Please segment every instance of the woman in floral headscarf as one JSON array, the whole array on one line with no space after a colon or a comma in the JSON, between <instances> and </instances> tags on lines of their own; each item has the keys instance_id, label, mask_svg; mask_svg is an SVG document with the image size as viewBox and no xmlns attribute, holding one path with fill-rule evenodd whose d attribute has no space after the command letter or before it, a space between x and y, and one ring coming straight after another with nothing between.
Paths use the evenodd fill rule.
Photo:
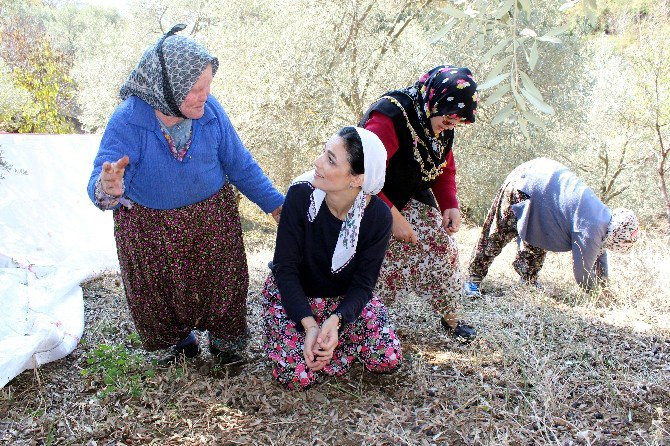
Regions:
<instances>
[{"instance_id":1,"label":"woman in floral headscarf","mask_svg":"<svg viewBox=\"0 0 670 446\"><path fill-rule=\"evenodd\" d=\"M153 350L173 346L175 356L193 357L199 353L198 341L192 329L208 330L210 337L210 352L226 361L246 340L246 303L248 275L237 202L232 189L232 184L264 210L278 219L283 197L273 186L243 145L224 110L210 92L212 80L219 66L218 60L192 39L173 35L185 27L177 25L146 51L120 90L122 102L113 113L103 135L88 186L88 193L94 204L103 210L112 209L119 262L128 303L137 330L146 350Z\"/></svg>"},{"instance_id":2,"label":"woman in floral headscarf","mask_svg":"<svg viewBox=\"0 0 670 446\"><path fill-rule=\"evenodd\" d=\"M410 87L385 93L367 110L360 125L378 135L386 147L388 163L385 186L379 196L390 206L393 217L393 236L379 278L377 289L382 297L390 300L402 292L412 291L429 300L447 333L464 340L471 340L477 334L473 328L459 320L456 311L462 292L462 281L458 258L458 249L452 235L459 230L461 222L458 200L456 195L455 164L453 153L454 129L460 125L474 123L477 103L477 85L469 69L446 65L433 68Z\"/></svg>"},{"instance_id":3,"label":"woman in floral headscarf","mask_svg":"<svg viewBox=\"0 0 670 446\"><path fill-rule=\"evenodd\" d=\"M314 169L297 178L288 190L278 230L272 269L263 291L263 327L267 356L272 361L274 378L293 391L307 389L325 375L342 375L359 359L370 372L387 373L398 367L402 358L400 344L386 308L373 291L390 236L392 219L388 208L376 195L384 185L386 151L378 136L362 128L345 127L329 139L322 154L314 161Z\"/></svg>"}]
</instances>

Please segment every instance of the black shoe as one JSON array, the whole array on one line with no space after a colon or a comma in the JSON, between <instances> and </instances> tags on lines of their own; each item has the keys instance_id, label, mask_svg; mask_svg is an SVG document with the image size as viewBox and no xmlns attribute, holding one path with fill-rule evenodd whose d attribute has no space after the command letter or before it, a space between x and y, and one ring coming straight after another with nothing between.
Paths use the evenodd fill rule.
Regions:
<instances>
[{"instance_id":1,"label":"black shoe","mask_svg":"<svg viewBox=\"0 0 670 446\"><path fill-rule=\"evenodd\" d=\"M188 336L178 343L170 348L168 353L165 357L158 360L158 366L167 367L177 364L182 358L193 358L200 353L200 349L197 337L194 332L190 332Z\"/></svg>"},{"instance_id":2,"label":"black shoe","mask_svg":"<svg viewBox=\"0 0 670 446\"><path fill-rule=\"evenodd\" d=\"M471 326L459 320L455 328L451 327L445 320L445 319L441 317L440 322L442 326L449 335L463 342L470 342L476 337L477 333L475 329Z\"/></svg>"},{"instance_id":3,"label":"black shoe","mask_svg":"<svg viewBox=\"0 0 670 446\"><path fill-rule=\"evenodd\" d=\"M192 358L196 356L200 353L200 349L199 345L198 340L194 332L192 330L187 337L175 345L172 349L176 356L184 355L187 358Z\"/></svg>"}]
</instances>

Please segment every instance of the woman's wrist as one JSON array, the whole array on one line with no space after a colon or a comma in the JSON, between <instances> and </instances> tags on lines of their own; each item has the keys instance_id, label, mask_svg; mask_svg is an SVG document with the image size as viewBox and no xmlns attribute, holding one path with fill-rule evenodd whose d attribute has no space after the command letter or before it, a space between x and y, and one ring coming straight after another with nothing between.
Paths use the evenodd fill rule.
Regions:
<instances>
[{"instance_id":1,"label":"woman's wrist","mask_svg":"<svg viewBox=\"0 0 670 446\"><path fill-rule=\"evenodd\" d=\"M335 326L333 327L339 331L340 328L343 323L342 316L340 312L336 312L331 314L326 322L331 321L333 321L329 322Z\"/></svg>"},{"instance_id":2,"label":"woman's wrist","mask_svg":"<svg viewBox=\"0 0 670 446\"><path fill-rule=\"evenodd\" d=\"M301 324L306 333L310 329L318 328L318 324L317 324L315 319L311 316L306 317L301 319Z\"/></svg>"}]
</instances>

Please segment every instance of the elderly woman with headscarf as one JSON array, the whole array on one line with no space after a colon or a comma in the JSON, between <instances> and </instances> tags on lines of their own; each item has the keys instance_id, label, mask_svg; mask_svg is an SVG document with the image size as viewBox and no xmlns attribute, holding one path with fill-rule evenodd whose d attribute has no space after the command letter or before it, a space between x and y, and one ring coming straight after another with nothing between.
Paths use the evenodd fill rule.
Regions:
<instances>
[{"instance_id":1,"label":"elderly woman with headscarf","mask_svg":"<svg viewBox=\"0 0 670 446\"><path fill-rule=\"evenodd\" d=\"M453 152L454 130L459 125L474 123L477 103L477 85L469 69L447 65L435 67L420 77L417 83L404 89L387 92L371 105L360 122L362 126L379 136L386 148L388 161L385 185L379 196L390 206L393 217L393 236L381 270L377 291L386 301L411 291L428 300L440 317L440 322L447 333L466 342L477 336L474 328L458 319L457 310L463 292L457 245L452 235L460 229L461 219L455 179L456 170Z\"/></svg>"},{"instance_id":2,"label":"elderly woman with headscarf","mask_svg":"<svg viewBox=\"0 0 670 446\"><path fill-rule=\"evenodd\" d=\"M95 205L104 210L113 209L114 227L122 278L130 310L144 347L149 351L172 346L175 354L193 357L199 353L198 341L192 329L209 331L211 353L224 359L244 344L247 336L246 305L248 274L237 202L232 185L263 209L278 219L283 197L273 186L242 143L223 108L210 93L210 85L219 65L218 60L192 39L173 34L184 27L177 25L147 50L120 90L122 103L116 108L105 129L88 186L88 193Z\"/></svg>"},{"instance_id":3,"label":"elderly woman with headscarf","mask_svg":"<svg viewBox=\"0 0 670 446\"><path fill-rule=\"evenodd\" d=\"M389 209L376 195L384 183L385 149L377 136L363 128L345 127L329 139L322 153L314 162L315 169L297 178L288 190L279 225L272 269L263 291L263 326L266 353L274 365L273 375L281 383L293 390L308 388L325 375L343 375L357 358L369 371L380 373L389 372L397 368L402 358L400 345L386 308L373 291L390 237L392 221Z\"/></svg>"},{"instance_id":4,"label":"elderly woman with headscarf","mask_svg":"<svg viewBox=\"0 0 670 446\"><path fill-rule=\"evenodd\" d=\"M578 284L587 290L592 290L599 285L606 285L608 277L607 250L627 252L638 238L639 232L638 220L632 211L622 208L610 210L580 178L561 163L545 158L537 158L519 165L507 177L500 188L487 215L481 235L473 252L469 268L469 279L465 284L465 294L474 297L481 296L480 285L493 261L507 243L516 238L518 242L517 254L513 265L522 283L537 286L538 275L548 251L572 253L574 278Z\"/></svg>"}]
</instances>

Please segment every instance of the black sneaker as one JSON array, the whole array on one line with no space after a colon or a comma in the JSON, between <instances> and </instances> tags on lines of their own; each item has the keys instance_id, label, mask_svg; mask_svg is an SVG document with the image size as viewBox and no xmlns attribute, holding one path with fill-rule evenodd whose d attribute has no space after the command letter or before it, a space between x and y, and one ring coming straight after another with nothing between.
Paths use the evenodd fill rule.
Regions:
<instances>
[{"instance_id":1,"label":"black sneaker","mask_svg":"<svg viewBox=\"0 0 670 446\"><path fill-rule=\"evenodd\" d=\"M192 330L187 337L178 343L172 348L176 356L182 355L188 358L192 358L196 356L200 353L200 349L197 337Z\"/></svg>"},{"instance_id":2,"label":"black sneaker","mask_svg":"<svg viewBox=\"0 0 670 446\"><path fill-rule=\"evenodd\" d=\"M455 328L451 327L445 320L442 316L440 319L440 323L447 333L449 335L463 342L471 342L477 335L476 329L469 325L459 320Z\"/></svg>"}]
</instances>

